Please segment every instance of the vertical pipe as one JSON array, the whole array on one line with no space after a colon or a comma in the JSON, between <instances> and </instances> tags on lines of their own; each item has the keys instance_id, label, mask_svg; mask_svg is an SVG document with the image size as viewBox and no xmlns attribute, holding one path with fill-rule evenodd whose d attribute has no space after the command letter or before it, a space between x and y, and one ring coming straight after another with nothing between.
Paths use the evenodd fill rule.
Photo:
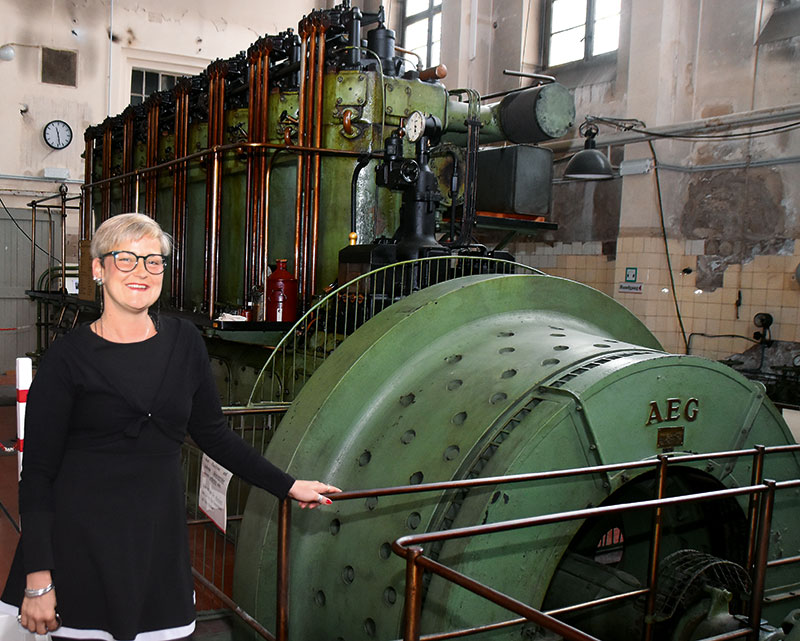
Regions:
<instances>
[{"instance_id":1,"label":"vertical pipe","mask_svg":"<svg viewBox=\"0 0 800 641\"><path fill-rule=\"evenodd\" d=\"M246 303L252 285L253 275L253 267L251 263L256 246L252 236L252 229L257 216L257 190L254 188L258 151L251 148L247 150L246 173L246 205L244 234L245 250L243 289ZM259 98L261 94L258 85L261 78L260 69L261 55L256 42L248 51L248 121L247 140L252 143L258 141L257 123L256 114L259 108Z\"/></svg>"},{"instance_id":2,"label":"vertical pipe","mask_svg":"<svg viewBox=\"0 0 800 641\"><path fill-rule=\"evenodd\" d=\"M749 498L748 515L748 545L746 567L751 572L755 557L756 543L758 531L758 518L760 499L760 495L756 493L752 493ZM765 446L761 445L755 445L756 452L754 456L751 480L751 485L761 485L763 478L763 470L765 450Z\"/></svg>"},{"instance_id":3,"label":"vertical pipe","mask_svg":"<svg viewBox=\"0 0 800 641\"><path fill-rule=\"evenodd\" d=\"M653 524L653 537L651 546L648 585L648 593L645 619L644 640L648 641L652 640L653 630L652 615L655 609L655 604L657 584L657 573L661 541L662 534L663 508L660 506L655 508ZM664 497L666 482L668 459L667 455L661 454L659 456L657 497L655 497L658 501Z\"/></svg>"},{"instance_id":4,"label":"vertical pipe","mask_svg":"<svg viewBox=\"0 0 800 641\"><path fill-rule=\"evenodd\" d=\"M265 173L266 151L262 150L260 154L259 177L259 188L261 192L259 196L260 206L256 232L257 242L257 251L254 257L254 287L266 285L268 257L268 228L269 222L268 218L269 180ZM265 47L262 86L262 120L261 133L263 142L268 142L269 138L268 120L269 98L269 54L272 49L271 42ZM277 152L273 152L268 165L271 166L272 158Z\"/></svg>"},{"instance_id":5,"label":"vertical pipe","mask_svg":"<svg viewBox=\"0 0 800 641\"><path fill-rule=\"evenodd\" d=\"M208 308L209 314L213 318L213 306L209 304L210 259L211 233L212 186L216 172L212 166L208 167L208 156L203 157L207 166L205 198L205 224L203 281L204 303ZM216 75L212 66L209 70L208 107L207 148L213 147L215 138L213 130L214 126L213 109L216 97ZM214 152L213 161L216 161L216 152Z\"/></svg>"},{"instance_id":6,"label":"vertical pipe","mask_svg":"<svg viewBox=\"0 0 800 641\"><path fill-rule=\"evenodd\" d=\"M185 161L176 166L175 171L177 182L175 201L177 205L174 218L175 260L173 270L174 290L177 305L182 309L183 303L186 262L186 206L188 165ZM190 84L186 82L181 82L178 89L176 104L176 130L176 158L186 157L188 149L188 108Z\"/></svg>"},{"instance_id":7,"label":"vertical pipe","mask_svg":"<svg viewBox=\"0 0 800 641\"><path fill-rule=\"evenodd\" d=\"M750 621L752 628L751 641L758 641L765 584L765 576L767 565L769 549L769 543L776 485L775 480L765 480L764 484L767 488L766 495L762 498L760 508L758 545L753 573L753 584L750 608Z\"/></svg>"},{"instance_id":8,"label":"vertical pipe","mask_svg":"<svg viewBox=\"0 0 800 641\"><path fill-rule=\"evenodd\" d=\"M36 255L35 251L36 247L36 222L37 206L34 200L31 204L32 227L31 232L31 274L30 289L31 291L35 290L36 283L35 276L35 263Z\"/></svg>"},{"instance_id":9,"label":"vertical pipe","mask_svg":"<svg viewBox=\"0 0 800 641\"><path fill-rule=\"evenodd\" d=\"M277 641L288 641L289 601L289 593L290 565L289 561L291 517L291 499L287 497L280 502L278 522L277 577L276 630Z\"/></svg>"},{"instance_id":10,"label":"vertical pipe","mask_svg":"<svg viewBox=\"0 0 800 641\"><path fill-rule=\"evenodd\" d=\"M260 285L262 289L262 309L265 310L268 292L268 283L267 279L268 261L269 219L269 193L271 181L271 175L275 159L284 150L278 149L271 154L265 174L264 203L263 244L262 260L260 278Z\"/></svg>"},{"instance_id":11,"label":"vertical pipe","mask_svg":"<svg viewBox=\"0 0 800 641\"><path fill-rule=\"evenodd\" d=\"M88 240L91 235L91 222L92 200L93 188L82 185L83 195L82 206L80 210L80 240ZM93 183L93 166L94 138L88 135L85 138L84 167L84 183Z\"/></svg>"},{"instance_id":12,"label":"vertical pipe","mask_svg":"<svg viewBox=\"0 0 800 641\"><path fill-rule=\"evenodd\" d=\"M313 158L305 158L303 181L303 210L302 214L303 222L303 234L301 242L302 262L303 266L302 279L298 278L300 286L300 294L299 299L303 305L306 298L310 297L309 288L310 231L311 219L311 175ZM303 145L310 147L313 139L311 127L314 127L314 102L316 83L317 38L318 28L315 20L311 21L307 70L307 82L305 88L305 109L304 117L305 121Z\"/></svg>"},{"instance_id":13,"label":"vertical pipe","mask_svg":"<svg viewBox=\"0 0 800 641\"><path fill-rule=\"evenodd\" d=\"M139 196L140 188L140 174L137 169L134 176L134 212L139 212L139 204L140 194Z\"/></svg>"},{"instance_id":14,"label":"vertical pipe","mask_svg":"<svg viewBox=\"0 0 800 641\"><path fill-rule=\"evenodd\" d=\"M304 156L301 151L297 157L296 194L295 223L295 262L294 266L295 274L298 280L299 292L299 299L303 300L302 279L303 269L302 269L300 248L302 232L302 216ZM308 41L309 36L307 19L303 19L299 26L301 41L300 72L300 84L298 92L299 105L298 116L298 144L304 145L305 113L305 97Z\"/></svg>"},{"instance_id":15,"label":"vertical pipe","mask_svg":"<svg viewBox=\"0 0 800 641\"><path fill-rule=\"evenodd\" d=\"M207 263L208 267L208 287L207 294L209 319L213 319L216 300L217 278L217 256L214 250L218 245L218 194L219 188L218 179L220 163L219 155L220 151L215 147L213 153L211 192L211 203L209 225L209 244L208 248L212 253Z\"/></svg>"},{"instance_id":16,"label":"vertical pipe","mask_svg":"<svg viewBox=\"0 0 800 641\"><path fill-rule=\"evenodd\" d=\"M128 109L125 114L123 124L123 145L122 168L122 173L127 174L132 170L133 160L133 113ZM123 211L129 211L132 199L131 188L132 182L130 176L121 180L122 202L122 207Z\"/></svg>"},{"instance_id":17,"label":"vertical pipe","mask_svg":"<svg viewBox=\"0 0 800 641\"><path fill-rule=\"evenodd\" d=\"M104 127L103 134L103 149L102 172L101 177L105 180L111 177L111 168L112 156L111 151L112 141L111 128L108 124ZM110 183L105 182L102 187L102 207L101 216L103 222L110 217L111 206L110 208L111 187Z\"/></svg>"},{"instance_id":18,"label":"vertical pipe","mask_svg":"<svg viewBox=\"0 0 800 641\"><path fill-rule=\"evenodd\" d=\"M66 233L67 213L66 208L67 188L65 184L62 184L59 190L61 198L61 282L61 294L67 294L66 285Z\"/></svg>"},{"instance_id":19,"label":"vertical pipe","mask_svg":"<svg viewBox=\"0 0 800 641\"><path fill-rule=\"evenodd\" d=\"M222 209L222 173L223 167L222 163L221 152L217 152L215 164L215 197L214 210L216 226L214 244L212 248L213 254L215 280L214 301L217 298L219 262L219 247L221 235ZM218 82L217 121L216 125L217 139L217 145L221 145L223 142L224 125L223 127L224 111L224 104L225 82L224 76L221 75Z\"/></svg>"},{"instance_id":20,"label":"vertical pipe","mask_svg":"<svg viewBox=\"0 0 800 641\"><path fill-rule=\"evenodd\" d=\"M423 551L421 547L413 547L406 550L406 579L403 641L418 641L420 637L420 622L422 587L422 571L417 562Z\"/></svg>"},{"instance_id":21,"label":"vertical pipe","mask_svg":"<svg viewBox=\"0 0 800 641\"><path fill-rule=\"evenodd\" d=\"M309 275L309 284L308 295L309 301L315 290L315 283L318 237L318 226L321 180L320 173L321 155L316 151L313 162L314 183L313 196L313 205L311 227L311 251ZM322 123L323 113L322 106L324 94L323 90L324 68L326 45L325 35L326 27L322 24L319 29L319 39L315 83L315 104L316 108L313 120L315 124L313 145L317 148L321 147L322 137Z\"/></svg>"}]
</instances>

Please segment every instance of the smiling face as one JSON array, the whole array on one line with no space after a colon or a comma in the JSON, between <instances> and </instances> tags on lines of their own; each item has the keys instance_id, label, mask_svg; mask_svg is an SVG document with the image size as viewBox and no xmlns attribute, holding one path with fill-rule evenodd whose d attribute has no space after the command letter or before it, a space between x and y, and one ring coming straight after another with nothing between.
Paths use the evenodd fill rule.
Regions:
<instances>
[{"instance_id":1,"label":"smiling face","mask_svg":"<svg viewBox=\"0 0 800 641\"><path fill-rule=\"evenodd\" d=\"M103 282L104 308L111 313L137 313L146 312L159 298L163 282L163 274L154 275L147 271L142 260L137 260L136 266L131 272L123 272L116 267L113 256L103 258L94 258L93 263L93 278L101 278ZM111 251L128 251L140 256L161 253L162 249L158 239L146 236L134 241L126 241L113 247Z\"/></svg>"}]
</instances>

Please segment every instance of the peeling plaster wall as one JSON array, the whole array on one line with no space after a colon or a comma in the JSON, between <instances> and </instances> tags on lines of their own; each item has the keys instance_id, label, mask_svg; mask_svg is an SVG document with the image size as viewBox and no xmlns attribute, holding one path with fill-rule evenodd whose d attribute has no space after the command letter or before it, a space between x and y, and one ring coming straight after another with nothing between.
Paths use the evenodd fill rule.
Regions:
<instances>
[{"instance_id":1,"label":"peeling plaster wall","mask_svg":"<svg viewBox=\"0 0 800 641\"><path fill-rule=\"evenodd\" d=\"M90 125L100 122L109 114L119 113L129 102L131 68L135 66L173 73L198 73L214 59L233 56L261 35L295 27L300 17L319 3L309 0L299 0L289 3L272 0L248 0L228 4L210 0L172 0L168 2L113 0L113 41L109 82L109 25L112 0L0 0L3 21L0 25L0 44L13 43L16 55L12 61L0 61L0 80L4 93L0 106L0 132L5 144L5 154L0 170L1 174L40 177L45 167L67 168L71 179L83 179L82 132ZM41 83L41 47L77 52L77 87ZM8 207L23 206L31 197L56 192L59 183L0 179L0 190ZM52 119L63 119L72 126L74 141L66 150L53 151L42 140L42 127ZM77 192L77 185L70 185L71 192Z\"/></svg>"},{"instance_id":2,"label":"peeling plaster wall","mask_svg":"<svg viewBox=\"0 0 800 641\"><path fill-rule=\"evenodd\" d=\"M800 259L797 240L800 230L800 131L794 130L768 136L725 140L688 141L659 139L653 143L658 160L663 212L678 304L687 333L753 335L752 316L761 310L776 317L773 338L800 342L800 288L793 273ZM746 0L624 0L619 55L611 67L556 72L556 76L574 89L579 123L586 114L642 119L652 127L800 104L800 36L756 47L756 37L776 3ZM518 239L510 248L527 263L556 274L585 281L611 294L642 318L671 352L686 350L678 325L662 232L655 174L630 175L598 185L555 185L553 216L561 230L545 235ZM741 339L701 338L693 341L693 352L719 359L749 346ZM648 144L628 144L611 162L651 158ZM626 267L637 268L642 294L619 293ZM536 69L535 50L526 49L526 68ZM601 127L598 143L615 131ZM786 123L753 126L758 131Z\"/></svg>"}]
</instances>

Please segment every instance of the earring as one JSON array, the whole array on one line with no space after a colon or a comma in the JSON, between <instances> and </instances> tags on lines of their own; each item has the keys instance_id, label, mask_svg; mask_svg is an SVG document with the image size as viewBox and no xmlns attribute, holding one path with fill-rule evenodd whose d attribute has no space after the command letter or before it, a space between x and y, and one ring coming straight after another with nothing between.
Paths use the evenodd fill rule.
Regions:
<instances>
[{"instance_id":1,"label":"earring","mask_svg":"<svg viewBox=\"0 0 800 641\"><path fill-rule=\"evenodd\" d=\"M101 286L103 285L103 281L102 278L98 277L95 277L93 280L97 286Z\"/></svg>"}]
</instances>

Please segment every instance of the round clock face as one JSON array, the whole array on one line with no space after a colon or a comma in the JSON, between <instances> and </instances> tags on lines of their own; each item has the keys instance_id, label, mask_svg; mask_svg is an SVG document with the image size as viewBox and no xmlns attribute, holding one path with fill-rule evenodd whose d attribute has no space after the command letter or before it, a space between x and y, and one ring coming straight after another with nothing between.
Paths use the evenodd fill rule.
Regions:
<instances>
[{"instance_id":1,"label":"round clock face","mask_svg":"<svg viewBox=\"0 0 800 641\"><path fill-rule=\"evenodd\" d=\"M405 127L405 132L409 141L416 142L424 134L425 128L425 117L420 111L415 111L410 114L406 120Z\"/></svg>"},{"instance_id":2,"label":"round clock face","mask_svg":"<svg viewBox=\"0 0 800 641\"><path fill-rule=\"evenodd\" d=\"M53 120L45 125L43 132L43 136L46 143L53 149L63 149L71 143L73 136L72 130L68 123L62 120Z\"/></svg>"}]
</instances>

